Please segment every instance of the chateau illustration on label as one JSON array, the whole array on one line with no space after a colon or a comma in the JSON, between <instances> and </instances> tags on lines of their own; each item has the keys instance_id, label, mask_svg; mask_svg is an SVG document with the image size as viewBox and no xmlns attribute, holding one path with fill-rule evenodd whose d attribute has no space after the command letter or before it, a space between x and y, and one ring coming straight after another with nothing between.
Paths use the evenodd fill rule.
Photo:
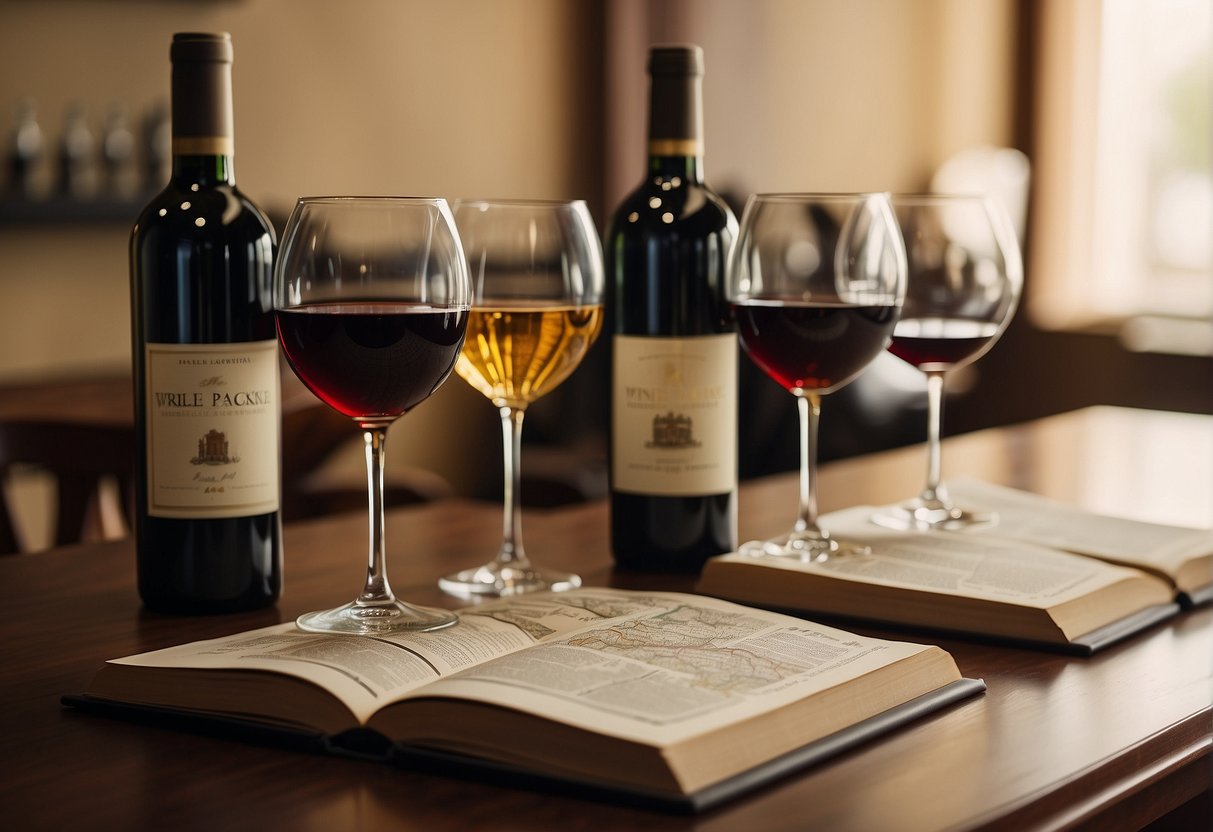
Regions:
<instances>
[{"instance_id":1,"label":"chateau illustration on label","mask_svg":"<svg viewBox=\"0 0 1213 832\"><path fill-rule=\"evenodd\" d=\"M666 449L699 447L701 443L694 438L693 431L693 418L680 413L676 414L671 411L664 415L660 414L654 416L652 423L652 440L645 443L645 447Z\"/></svg>"},{"instance_id":2,"label":"chateau illustration on label","mask_svg":"<svg viewBox=\"0 0 1213 832\"><path fill-rule=\"evenodd\" d=\"M240 458L229 454L229 445L225 433L212 429L207 434L198 440L198 455L190 460L193 465L223 465L237 463Z\"/></svg>"}]
</instances>

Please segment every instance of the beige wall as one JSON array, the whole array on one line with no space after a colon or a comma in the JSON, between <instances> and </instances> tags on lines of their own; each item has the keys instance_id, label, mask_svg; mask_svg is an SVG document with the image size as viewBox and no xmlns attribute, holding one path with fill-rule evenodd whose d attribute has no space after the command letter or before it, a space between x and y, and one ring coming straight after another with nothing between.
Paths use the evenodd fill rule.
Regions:
<instances>
[{"instance_id":1,"label":"beige wall","mask_svg":"<svg viewBox=\"0 0 1213 832\"><path fill-rule=\"evenodd\" d=\"M642 174L646 115L644 57L648 43L693 40L703 43L707 56L706 115L709 179L742 196L755 190L920 188L946 155L968 145L1011 141L1014 0L289 0L157 2L134 0L50 0L0 3L0 130L21 97L35 98L44 127L53 138L68 101L85 101L95 126L112 100L140 110L168 92L168 43L174 30L228 30L235 41L237 168L242 188L279 215L302 193L348 192L588 198L598 220ZM84 226L0 227L0 380L128 365L126 223ZM450 441L414 442L408 436L458 433L462 459L499 455L494 413L458 381L410 416L399 441L413 462L443 471L460 485Z\"/></svg>"},{"instance_id":2,"label":"beige wall","mask_svg":"<svg viewBox=\"0 0 1213 832\"><path fill-rule=\"evenodd\" d=\"M696 41L705 48L705 87L706 174L713 185L741 194L782 190L911 190L925 187L936 167L957 150L979 145L1005 146L1012 143L1017 9L1012 0L609 0L606 16L613 39L608 55L608 132L612 139L606 149L608 202L618 199L644 169L644 53L649 43Z\"/></svg>"},{"instance_id":3,"label":"beige wall","mask_svg":"<svg viewBox=\"0 0 1213 832\"><path fill-rule=\"evenodd\" d=\"M13 109L23 96L35 99L44 129L52 141L68 102L84 102L96 131L110 102L121 101L137 112L169 93L168 46L174 31L231 31L235 48L236 169L240 186L265 208L284 216L297 195L317 193L400 193L448 196L583 197L598 202L601 180L597 165L601 117L596 102L600 64L595 4L558 0L246 0L226 2L52 1L0 3L0 129L6 134ZM129 361L127 222L90 225L0 227L0 381L127 368ZM463 454L499 454L496 416L484 400L455 381L409 418L410 434L430 435L441 427L463 435ZM410 461L442 470L451 467L449 442L411 442L402 431L392 450L409 448Z\"/></svg>"},{"instance_id":4,"label":"beige wall","mask_svg":"<svg viewBox=\"0 0 1213 832\"><path fill-rule=\"evenodd\" d=\"M448 3L419 0L252 0L202 3L54 0L0 4L0 123L6 127L19 98L34 98L47 136L56 137L64 108L73 100L85 102L95 130L110 102L119 101L140 112L157 98L168 98L168 44L174 30L228 30L234 35L238 177L241 188L279 215L302 193L392 193L596 198L600 179L583 151L597 146L598 121L585 87L598 83L591 22L581 4L555 0L462 0ZM125 364L127 357L126 223L93 226L0 228L0 376L72 369L79 363Z\"/></svg>"}]
</instances>

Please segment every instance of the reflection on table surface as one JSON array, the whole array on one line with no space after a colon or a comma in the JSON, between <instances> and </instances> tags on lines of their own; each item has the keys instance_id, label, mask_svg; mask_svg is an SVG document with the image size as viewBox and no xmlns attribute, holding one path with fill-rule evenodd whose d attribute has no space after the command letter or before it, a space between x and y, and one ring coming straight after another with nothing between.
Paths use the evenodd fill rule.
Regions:
<instances>
[{"instance_id":1,"label":"reflection on table surface","mask_svg":"<svg viewBox=\"0 0 1213 832\"><path fill-rule=\"evenodd\" d=\"M1016 487L1075 504L1092 511L1157 522L1200 527L1213 527L1213 417L1097 406L1029 423L948 438L943 457L944 479L967 476ZM924 448L916 446L823 466L821 496L826 511L853 505L891 503L910 495L927 464Z\"/></svg>"}]
</instances>

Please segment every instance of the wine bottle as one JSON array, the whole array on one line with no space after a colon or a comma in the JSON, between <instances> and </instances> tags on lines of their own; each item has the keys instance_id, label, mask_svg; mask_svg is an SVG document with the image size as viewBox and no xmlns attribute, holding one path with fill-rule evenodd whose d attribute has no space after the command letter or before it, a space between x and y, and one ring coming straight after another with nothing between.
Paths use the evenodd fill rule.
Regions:
<instances>
[{"instance_id":1,"label":"wine bottle","mask_svg":"<svg viewBox=\"0 0 1213 832\"><path fill-rule=\"evenodd\" d=\"M170 182L140 214L131 236L132 338L136 440L135 524L139 592L147 608L168 612L225 612L274 603L281 590L280 449L279 365L272 302L272 266L276 243L274 230L262 212L235 188L231 83L232 45L228 34L176 34L172 43L172 170Z\"/></svg>"},{"instance_id":2,"label":"wine bottle","mask_svg":"<svg viewBox=\"0 0 1213 832\"><path fill-rule=\"evenodd\" d=\"M700 47L654 47L649 54L650 96L648 170L640 186L624 199L614 214L607 237L606 258L612 327L610 466L611 544L616 563L623 568L647 571L694 572L710 557L736 547L737 441L737 341L724 296L725 263L738 226L730 208L704 183L702 109L703 56Z\"/></svg>"}]
</instances>

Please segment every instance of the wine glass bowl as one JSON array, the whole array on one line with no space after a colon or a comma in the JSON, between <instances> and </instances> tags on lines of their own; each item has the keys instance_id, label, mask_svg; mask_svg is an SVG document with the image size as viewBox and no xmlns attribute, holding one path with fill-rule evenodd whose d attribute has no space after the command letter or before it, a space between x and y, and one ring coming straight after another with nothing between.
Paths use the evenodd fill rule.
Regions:
<instances>
[{"instance_id":1,"label":"wine glass bowl","mask_svg":"<svg viewBox=\"0 0 1213 832\"><path fill-rule=\"evenodd\" d=\"M451 211L443 199L380 197L316 197L299 199L287 224L275 272L274 301L279 342L289 365L305 386L324 402L353 420L363 431L367 462L370 533L367 574L363 591L354 601L339 608L302 615L296 625L307 631L381 635L394 632L428 630L451 625L458 619L449 611L411 605L395 597L387 580L384 532L383 473L387 427L434 392L453 371L467 329L470 294L466 265Z\"/></svg>"},{"instance_id":2,"label":"wine glass bowl","mask_svg":"<svg viewBox=\"0 0 1213 832\"><path fill-rule=\"evenodd\" d=\"M440 578L439 587L459 597L505 596L544 589L563 590L580 586L579 575L534 567L525 552L521 533L520 484L521 429L527 407L562 383L578 366L601 329L603 272L600 244L584 201L558 202L525 200L459 201L454 210L470 269L473 299L468 332L455 372L498 407L502 427L504 488L502 543L493 561Z\"/></svg>"},{"instance_id":3,"label":"wine glass bowl","mask_svg":"<svg viewBox=\"0 0 1213 832\"><path fill-rule=\"evenodd\" d=\"M993 346L1012 319L1022 288L1022 267L1018 245L1009 219L998 203L980 195L925 194L892 196L892 204L906 243L908 276L906 300L889 347L889 352L922 371L927 377L928 407L928 467L926 487L918 497L875 514L873 520L880 525L903 530L962 529L993 525L998 521L995 512L958 506L952 503L942 479L940 441L944 381L948 374L977 360Z\"/></svg>"},{"instance_id":4,"label":"wine glass bowl","mask_svg":"<svg viewBox=\"0 0 1213 832\"><path fill-rule=\"evenodd\" d=\"M303 383L321 400L362 426L389 425L431 395L453 370L461 341L460 319L466 322L466 312L447 309L440 311L392 301L388 302L325 303L280 310L277 318L280 338L289 364ZM400 367L398 373L385 373L385 367Z\"/></svg>"},{"instance_id":5,"label":"wine glass bowl","mask_svg":"<svg viewBox=\"0 0 1213 832\"><path fill-rule=\"evenodd\" d=\"M888 345L905 292L905 256L901 238L885 194L788 194L751 196L744 211L739 238L732 252L726 290L740 343L751 359L768 375L796 397L802 430L800 499L797 522L788 534L769 540L747 542L740 547L741 553L799 558L804 561L822 561L855 549L841 546L817 521L816 476L816 448L820 398L848 384Z\"/></svg>"}]
</instances>

